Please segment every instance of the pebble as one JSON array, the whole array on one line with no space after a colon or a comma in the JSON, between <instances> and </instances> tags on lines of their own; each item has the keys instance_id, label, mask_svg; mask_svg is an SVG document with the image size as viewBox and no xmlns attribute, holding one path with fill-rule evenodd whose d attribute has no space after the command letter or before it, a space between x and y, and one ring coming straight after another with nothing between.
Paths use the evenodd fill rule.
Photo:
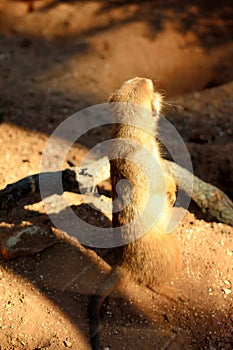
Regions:
<instances>
[{"instance_id":1,"label":"pebble","mask_svg":"<svg viewBox=\"0 0 233 350\"><path fill-rule=\"evenodd\" d=\"M71 348L73 343L68 339L67 338L64 342L64 345L69 348Z\"/></svg>"},{"instance_id":2,"label":"pebble","mask_svg":"<svg viewBox=\"0 0 233 350\"><path fill-rule=\"evenodd\" d=\"M225 288L222 289L225 294L227 295L231 293L231 289Z\"/></svg>"}]
</instances>

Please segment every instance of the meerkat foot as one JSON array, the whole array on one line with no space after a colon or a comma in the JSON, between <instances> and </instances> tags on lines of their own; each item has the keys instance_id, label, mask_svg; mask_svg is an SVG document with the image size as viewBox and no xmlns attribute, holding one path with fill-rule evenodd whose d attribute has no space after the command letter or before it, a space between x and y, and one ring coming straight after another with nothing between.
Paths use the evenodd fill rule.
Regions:
<instances>
[{"instance_id":1,"label":"meerkat foot","mask_svg":"<svg viewBox=\"0 0 233 350\"><path fill-rule=\"evenodd\" d=\"M169 286L168 286L165 285L158 288L154 288L156 289L151 288L152 290L158 294L162 295L175 302L181 301L182 302L188 301L189 299L183 292L181 289L176 288Z\"/></svg>"},{"instance_id":2,"label":"meerkat foot","mask_svg":"<svg viewBox=\"0 0 233 350\"><path fill-rule=\"evenodd\" d=\"M173 177L167 174L165 174L165 181L166 187L167 197L171 206L173 206L176 200L176 191L177 189L175 181Z\"/></svg>"}]
</instances>

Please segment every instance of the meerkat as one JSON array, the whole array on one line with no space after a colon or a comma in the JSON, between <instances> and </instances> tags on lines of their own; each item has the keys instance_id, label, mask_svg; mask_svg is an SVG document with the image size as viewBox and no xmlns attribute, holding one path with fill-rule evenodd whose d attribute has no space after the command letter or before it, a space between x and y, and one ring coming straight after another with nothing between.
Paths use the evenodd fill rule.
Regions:
<instances>
[{"instance_id":1,"label":"meerkat","mask_svg":"<svg viewBox=\"0 0 233 350\"><path fill-rule=\"evenodd\" d=\"M113 142L109 152L111 178L113 198L113 211L112 226L119 229L115 233L121 235L122 245L114 249L116 263L109 275L93 297L89 307L91 344L93 350L99 350L100 346L98 330L99 326L99 312L102 304L108 295L127 279L135 281L175 301L179 299L184 300L182 292L168 285L175 276L179 266L180 257L177 243L173 236L167 233L168 228L171 217L172 206L168 197L168 192L174 200L175 184L170 178L164 176L159 144L156 138L157 125L162 104L162 96L155 91L152 80L138 77L127 81L110 96L109 103L113 106L114 124L112 131L112 138L120 142ZM117 185L124 179L122 186Z\"/></svg>"}]
</instances>

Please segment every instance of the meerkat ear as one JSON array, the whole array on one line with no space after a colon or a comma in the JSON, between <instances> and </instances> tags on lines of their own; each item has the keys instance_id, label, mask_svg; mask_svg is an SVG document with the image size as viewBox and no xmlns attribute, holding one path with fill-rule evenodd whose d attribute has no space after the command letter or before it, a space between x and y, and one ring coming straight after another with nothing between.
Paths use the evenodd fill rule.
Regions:
<instances>
[{"instance_id":1,"label":"meerkat ear","mask_svg":"<svg viewBox=\"0 0 233 350\"><path fill-rule=\"evenodd\" d=\"M109 103L113 102L113 95L112 93L108 99L108 101Z\"/></svg>"},{"instance_id":2,"label":"meerkat ear","mask_svg":"<svg viewBox=\"0 0 233 350\"><path fill-rule=\"evenodd\" d=\"M152 108L156 113L158 117L159 115L161 110L162 104L162 95L160 93L156 92L155 91L153 100L152 104Z\"/></svg>"},{"instance_id":3,"label":"meerkat ear","mask_svg":"<svg viewBox=\"0 0 233 350\"><path fill-rule=\"evenodd\" d=\"M110 96L108 100L109 103L115 102L119 102L119 97L118 90L116 91L110 95Z\"/></svg>"}]
</instances>

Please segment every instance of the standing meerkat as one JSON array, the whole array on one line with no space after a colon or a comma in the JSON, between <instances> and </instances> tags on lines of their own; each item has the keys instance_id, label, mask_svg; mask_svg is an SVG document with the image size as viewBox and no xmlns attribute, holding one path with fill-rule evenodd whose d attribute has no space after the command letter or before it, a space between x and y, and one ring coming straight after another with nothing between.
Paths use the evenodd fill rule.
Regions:
<instances>
[{"instance_id":1,"label":"standing meerkat","mask_svg":"<svg viewBox=\"0 0 233 350\"><path fill-rule=\"evenodd\" d=\"M184 299L181 291L166 285L175 277L179 264L179 251L174 236L167 234L172 208L168 196L168 192L174 199L175 186L172 180L164 176L159 146L155 138L162 101L161 95L155 91L151 80L143 78L135 78L125 82L118 90L113 93L109 100L113 107L114 123L111 137L118 142L112 142L109 153L111 178L113 198L113 214L112 227L121 238L121 246L114 248L116 263L109 275L93 297L89 307L91 342L93 350L99 350L100 346L98 333L99 313L102 303L111 292L122 282L128 278L146 286L158 293L164 295L173 300Z\"/></svg>"}]
</instances>

